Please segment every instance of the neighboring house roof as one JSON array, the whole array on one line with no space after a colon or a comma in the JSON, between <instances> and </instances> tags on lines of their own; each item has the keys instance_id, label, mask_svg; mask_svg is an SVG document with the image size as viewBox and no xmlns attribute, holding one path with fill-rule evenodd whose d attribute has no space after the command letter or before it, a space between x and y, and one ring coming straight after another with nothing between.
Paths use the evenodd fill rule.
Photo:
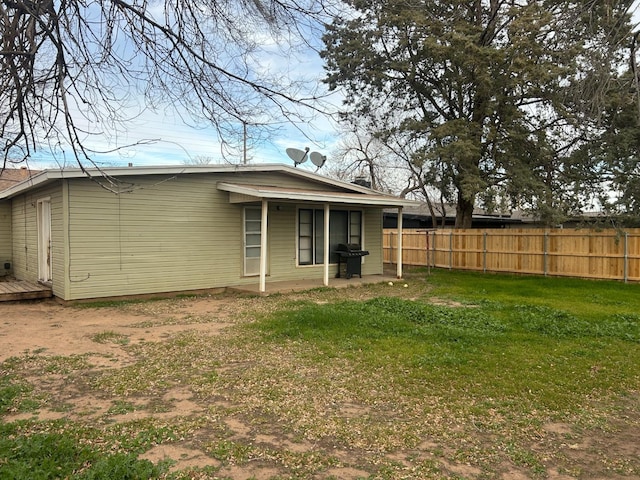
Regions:
<instances>
[{"instance_id":1,"label":"neighboring house roof","mask_svg":"<svg viewBox=\"0 0 640 480\"><path fill-rule=\"evenodd\" d=\"M231 202L245 202L266 199L305 201L351 204L370 205L385 207L395 207L416 206L420 203L378 192L362 186L328 178L305 170L278 164L258 164L254 165L226 165L125 167L81 170L77 169L45 170L20 183L11 186L0 193L0 199L13 197L31 189L62 179L93 177L127 177L147 175L181 175L202 173L268 172L300 177L317 184L318 188L299 189L295 188L284 188L272 185L253 185L221 182L216 186L221 190L229 192ZM330 192L327 187L341 190Z\"/></svg>"},{"instance_id":2,"label":"neighboring house roof","mask_svg":"<svg viewBox=\"0 0 640 480\"><path fill-rule=\"evenodd\" d=\"M20 183L39 172L40 171L34 170L30 170L26 168L7 168L3 170L0 168L0 193Z\"/></svg>"},{"instance_id":3,"label":"neighboring house roof","mask_svg":"<svg viewBox=\"0 0 640 480\"><path fill-rule=\"evenodd\" d=\"M475 207L473 211L473 216L476 217L511 218L515 218L522 220L524 215L521 211L512 211L504 212L494 211L490 212L483 208ZM445 203L444 205L436 204L434 208L436 214L440 219L442 216L442 211L444 207L444 216L455 218L457 206L452 203ZM421 204L420 206L414 207L410 207L405 210L405 213L409 214L430 216L430 212L426 204Z\"/></svg>"},{"instance_id":4,"label":"neighboring house roof","mask_svg":"<svg viewBox=\"0 0 640 480\"><path fill-rule=\"evenodd\" d=\"M511 225L522 224L523 226L534 221L532 217L521 211L501 212L492 212L490 213L483 209L475 207L472 216L473 227L481 227L503 225ZM411 225L411 221L414 220L416 224L420 223L420 228L431 228L432 224L432 220L430 212L428 208L424 203L418 206L410 206L404 209L403 214L405 221L405 225ZM454 225L456 216L456 205L448 203L443 206L438 204L435 208L435 212L439 226L444 218L446 226ZM385 222L385 228L395 228L395 218L398 213L394 210L384 210ZM444 208L444 216L441 209ZM411 226L404 228L415 228Z\"/></svg>"}]
</instances>

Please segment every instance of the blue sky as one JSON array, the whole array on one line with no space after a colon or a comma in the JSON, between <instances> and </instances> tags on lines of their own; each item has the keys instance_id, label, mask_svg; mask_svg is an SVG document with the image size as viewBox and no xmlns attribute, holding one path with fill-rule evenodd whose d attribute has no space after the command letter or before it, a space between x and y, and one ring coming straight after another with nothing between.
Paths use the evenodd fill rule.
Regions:
<instances>
[{"instance_id":1,"label":"blue sky","mask_svg":"<svg viewBox=\"0 0 640 480\"><path fill-rule=\"evenodd\" d=\"M103 154L93 154L92 158L97 164L107 166L126 166L129 162L136 166L151 165L177 165L202 157L212 158L212 163L242 163L241 152L223 157L217 135L213 128L204 126L193 126L182 120L179 116L168 113L154 112L148 110L134 120L128 122L128 131L121 133L114 139L104 135L89 139L86 144L97 151L109 151L118 146L119 150ZM328 155L333 148L337 138L335 128L328 119L320 116L311 123L297 126L283 124L273 138L248 149L249 163L291 163L284 150L290 147L302 149L308 146L313 151L319 151ZM45 149L33 155L31 162L43 166L55 167L64 165L73 166L75 160L70 150L65 153L57 152L53 157ZM249 137L255 127L248 127ZM144 142L136 146L135 142Z\"/></svg>"},{"instance_id":2,"label":"blue sky","mask_svg":"<svg viewBox=\"0 0 640 480\"><path fill-rule=\"evenodd\" d=\"M109 153L91 153L91 160L100 166L125 166L130 163L136 166L163 165L176 165L190 162L194 158L211 157L211 163L242 163L242 150L233 155L223 156L217 134L214 128L201 121L197 123L181 111L173 111L171 106L159 105L156 111L145 107L144 98L140 97L136 103L135 96L130 104L120 106L120 113L131 118L118 129L109 128L106 123L87 123L80 114L73 120L81 130L97 132L82 141L91 150ZM316 113L311 122L294 125L284 122L280 123L275 134L249 149L249 163L278 163L293 164L284 151L290 147L302 149L306 147L327 155L334 149L337 138L336 126L328 118ZM262 54L252 65L257 77L267 72L278 76L306 80L310 90L319 87L322 92L323 63L317 52L310 48L291 52L291 56L283 55L279 45L271 38L263 37L258 33ZM54 151L44 146L32 155L28 164L33 168L77 167L72 150L68 147L56 147ZM317 48L321 42L318 35L308 41ZM332 95L331 102L337 105L340 101L339 95ZM248 135L257 134L256 127L248 126ZM312 163L308 162L302 167L314 169Z\"/></svg>"}]
</instances>

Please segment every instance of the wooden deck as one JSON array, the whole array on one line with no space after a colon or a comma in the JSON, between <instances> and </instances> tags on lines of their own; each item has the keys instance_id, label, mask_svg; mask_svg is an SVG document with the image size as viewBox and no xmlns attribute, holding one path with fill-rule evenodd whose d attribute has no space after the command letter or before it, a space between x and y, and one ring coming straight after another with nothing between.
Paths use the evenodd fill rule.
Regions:
<instances>
[{"instance_id":1,"label":"wooden deck","mask_svg":"<svg viewBox=\"0 0 640 480\"><path fill-rule=\"evenodd\" d=\"M7 301L14 301L34 299L47 298L52 297L52 291L51 287L36 283L22 280L10 280L6 281L0 281L0 302Z\"/></svg>"}]
</instances>

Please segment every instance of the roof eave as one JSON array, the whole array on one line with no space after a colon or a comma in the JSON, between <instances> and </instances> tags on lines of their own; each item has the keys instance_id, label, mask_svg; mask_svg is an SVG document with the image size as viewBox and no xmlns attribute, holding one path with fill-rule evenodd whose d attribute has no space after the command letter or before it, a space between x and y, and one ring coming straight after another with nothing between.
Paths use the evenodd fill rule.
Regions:
<instances>
[{"instance_id":1,"label":"roof eave","mask_svg":"<svg viewBox=\"0 0 640 480\"><path fill-rule=\"evenodd\" d=\"M260 201L263 199L271 200L305 202L338 204L359 205L382 207L403 207L409 205L414 205L418 203L413 201L379 194L365 193L347 193L336 196L335 192L327 193L312 191L277 191L271 190L267 187L253 186L221 182L216 186L220 190L230 192L230 203L246 203L254 201Z\"/></svg>"},{"instance_id":2,"label":"roof eave","mask_svg":"<svg viewBox=\"0 0 640 480\"><path fill-rule=\"evenodd\" d=\"M47 170L35 174L8 188L0 192L0 200L5 199L9 199L17 195L30 188L47 183L52 180L49 176Z\"/></svg>"},{"instance_id":3,"label":"roof eave","mask_svg":"<svg viewBox=\"0 0 640 480\"><path fill-rule=\"evenodd\" d=\"M49 182L62 179L112 177L154 175L173 175L193 173L222 173L240 171L269 171L278 170L277 165L264 164L260 165L211 165L193 166L189 165L179 166L150 166L128 167L89 168L85 169L73 168L44 170L33 176L1 192L0 199L10 198L32 188L44 185Z\"/></svg>"},{"instance_id":4,"label":"roof eave","mask_svg":"<svg viewBox=\"0 0 640 480\"><path fill-rule=\"evenodd\" d=\"M326 198L321 198L312 195L304 198L295 195L289 200L322 201L330 201L334 203L364 204L385 207L403 207L418 206L420 202L397 198L359 185L329 178L311 172L281 164L257 164L253 165L239 164L227 165L196 165L162 166L118 167L79 169L81 168L44 170L6 190L0 192L0 199L9 199L28 190L56 180L91 177L111 177L153 175L173 175L199 173L261 172L278 172L304 178L320 185L327 185L346 190L348 195L356 195L366 201L344 199L340 202Z\"/></svg>"}]
</instances>

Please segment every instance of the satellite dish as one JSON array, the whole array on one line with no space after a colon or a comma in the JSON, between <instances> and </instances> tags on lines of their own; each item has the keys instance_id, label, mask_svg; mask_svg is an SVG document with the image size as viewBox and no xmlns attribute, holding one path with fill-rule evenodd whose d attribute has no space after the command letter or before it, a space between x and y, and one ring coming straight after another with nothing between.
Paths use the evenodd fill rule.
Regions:
<instances>
[{"instance_id":1,"label":"satellite dish","mask_svg":"<svg viewBox=\"0 0 640 480\"><path fill-rule=\"evenodd\" d=\"M286 151L287 155L293 160L296 166L299 164L304 163L307 159L307 155L309 151L309 147L306 147L305 150L302 150L294 148L287 148Z\"/></svg>"},{"instance_id":2,"label":"satellite dish","mask_svg":"<svg viewBox=\"0 0 640 480\"><path fill-rule=\"evenodd\" d=\"M312 152L309 156L311 161L316 167L321 168L324 164L326 161L327 157L317 152Z\"/></svg>"}]
</instances>

